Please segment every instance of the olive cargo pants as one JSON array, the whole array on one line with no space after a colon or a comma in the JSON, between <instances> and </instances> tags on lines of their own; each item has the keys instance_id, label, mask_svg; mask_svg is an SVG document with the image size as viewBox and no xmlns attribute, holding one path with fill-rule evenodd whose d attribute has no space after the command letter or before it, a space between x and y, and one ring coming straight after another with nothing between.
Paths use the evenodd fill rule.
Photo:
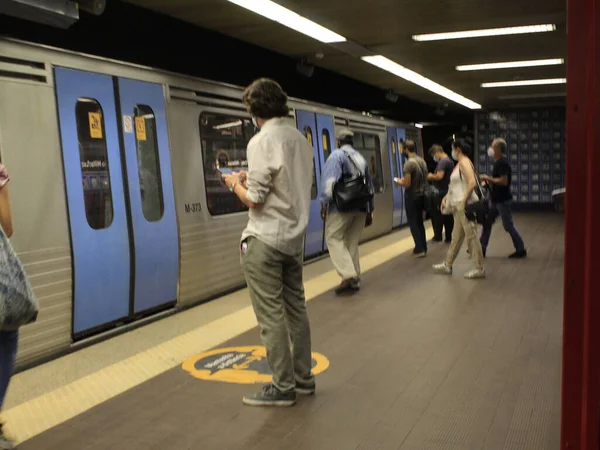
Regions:
<instances>
[{"instance_id":1,"label":"olive cargo pants","mask_svg":"<svg viewBox=\"0 0 600 450\"><path fill-rule=\"evenodd\" d=\"M292 256L283 253L253 237L249 237L245 242L247 246L246 251L242 242L242 264L252 304L261 333L261 340L267 351L267 362L273 374L273 385L282 392L293 390L296 386L310 388L314 387L315 381L312 373L311 336L309 320L307 314L303 281L303 253Z\"/></svg>"}]
</instances>

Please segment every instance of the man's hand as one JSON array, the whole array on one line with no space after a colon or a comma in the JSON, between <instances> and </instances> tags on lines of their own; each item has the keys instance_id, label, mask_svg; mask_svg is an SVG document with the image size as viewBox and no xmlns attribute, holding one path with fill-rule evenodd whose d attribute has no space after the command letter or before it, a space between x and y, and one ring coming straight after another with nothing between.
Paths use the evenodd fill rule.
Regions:
<instances>
[{"instance_id":1,"label":"man's hand","mask_svg":"<svg viewBox=\"0 0 600 450\"><path fill-rule=\"evenodd\" d=\"M236 172L232 172L231 174L221 174L221 177L223 182L227 188L229 188L235 183L239 183L240 181L240 174Z\"/></svg>"},{"instance_id":2,"label":"man's hand","mask_svg":"<svg viewBox=\"0 0 600 450\"><path fill-rule=\"evenodd\" d=\"M324 221L327 215L328 209L328 205L324 204L322 204L321 209L321 217Z\"/></svg>"},{"instance_id":3,"label":"man's hand","mask_svg":"<svg viewBox=\"0 0 600 450\"><path fill-rule=\"evenodd\" d=\"M480 181L487 182L491 182L492 180L493 179L489 176L484 174L485 175L481 175L480 179L482 180Z\"/></svg>"},{"instance_id":4,"label":"man's hand","mask_svg":"<svg viewBox=\"0 0 600 450\"><path fill-rule=\"evenodd\" d=\"M432 173L428 173L427 178L429 181L434 180L434 174Z\"/></svg>"},{"instance_id":5,"label":"man's hand","mask_svg":"<svg viewBox=\"0 0 600 450\"><path fill-rule=\"evenodd\" d=\"M243 187L247 189L247 175L248 175L247 171L240 171L238 174L238 178L240 183Z\"/></svg>"}]
</instances>

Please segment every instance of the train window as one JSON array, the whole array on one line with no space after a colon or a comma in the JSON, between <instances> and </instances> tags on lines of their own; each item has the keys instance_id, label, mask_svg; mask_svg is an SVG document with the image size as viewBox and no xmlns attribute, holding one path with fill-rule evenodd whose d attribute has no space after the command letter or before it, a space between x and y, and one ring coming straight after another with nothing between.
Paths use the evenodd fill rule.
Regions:
<instances>
[{"instance_id":1,"label":"train window","mask_svg":"<svg viewBox=\"0 0 600 450\"><path fill-rule=\"evenodd\" d=\"M255 133L254 126L250 119L215 113L202 113L199 122L204 170L205 185L208 211L212 216L240 212L248 209L235 194L231 193L227 187L221 182L220 172L216 171L218 167L224 167L236 171L247 170L248 164L246 155L248 142Z\"/></svg>"},{"instance_id":2,"label":"train window","mask_svg":"<svg viewBox=\"0 0 600 450\"><path fill-rule=\"evenodd\" d=\"M375 192L383 192L384 188L383 173L381 155L380 139L378 135L358 132L355 132L354 140L355 148L366 160L369 166L371 176L373 181Z\"/></svg>"},{"instance_id":3,"label":"train window","mask_svg":"<svg viewBox=\"0 0 600 450\"><path fill-rule=\"evenodd\" d=\"M144 216L149 222L159 221L162 217L164 212L164 207L160 166L155 116L153 110L148 105L137 105L134 109L135 133L138 165L138 171L142 203L142 208Z\"/></svg>"},{"instance_id":4,"label":"train window","mask_svg":"<svg viewBox=\"0 0 600 450\"><path fill-rule=\"evenodd\" d=\"M313 149L313 180L311 190L311 199L313 200L317 198L318 192L316 180L316 162L314 154L313 137L312 129L308 126L305 126L304 131L305 136Z\"/></svg>"},{"instance_id":5,"label":"train window","mask_svg":"<svg viewBox=\"0 0 600 450\"><path fill-rule=\"evenodd\" d=\"M392 138L392 143L391 141L392 149L392 158L391 162L392 170L392 174L393 178L397 178L398 176L397 154L397 152L396 139Z\"/></svg>"},{"instance_id":6,"label":"train window","mask_svg":"<svg viewBox=\"0 0 600 450\"><path fill-rule=\"evenodd\" d=\"M113 207L106 139L102 107L97 100L86 98L79 98L75 108L78 137L84 199L86 218L91 228L96 229L104 229L109 227L113 220Z\"/></svg>"},{"instance_id":7,"label":"train window","mask_svg":"<svg viewBox=\"0 0 600 450\"><path fill-rule=\"evenodd\" d=\"M328 129L323 129L322 134L322 142L324 158L325 162L328 159L331 153L331 141L330 134Z\"/></svg>"}]
</instances>

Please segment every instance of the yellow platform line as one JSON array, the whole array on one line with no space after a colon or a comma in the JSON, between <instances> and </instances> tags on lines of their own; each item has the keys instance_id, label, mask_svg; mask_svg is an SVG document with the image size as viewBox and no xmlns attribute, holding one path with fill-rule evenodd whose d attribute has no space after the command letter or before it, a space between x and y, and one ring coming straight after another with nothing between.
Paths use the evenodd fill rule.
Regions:
<instances>
[{"instance_id":1,"label":"yellow platform line","mask_svg":"<svg viewBox=\"0 0 600 450\"><path fill-rule=\"evenodd\" d=\"M19 405L7 411L3 414L11 430L14 430L20 442L31 438L72 418L90 409L183 363L189 356L206 351L256 327L257 323L252 308L249 306L156 346ZM360 258L363 273L387 262L413 248L413 239L409 237ZM330 290L339 283L339 278L334 269L305 282L306 297L309 301ZM431 235L431 227L426 234Z\"/></svg>"}]
</instances>

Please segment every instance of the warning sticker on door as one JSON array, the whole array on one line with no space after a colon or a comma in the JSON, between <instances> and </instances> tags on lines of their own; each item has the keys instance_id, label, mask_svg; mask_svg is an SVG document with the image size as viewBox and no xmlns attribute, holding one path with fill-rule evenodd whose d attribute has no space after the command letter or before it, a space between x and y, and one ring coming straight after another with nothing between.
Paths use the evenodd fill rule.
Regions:
<instances>
[{"instance_id":1,"label":"warning sticker on door","mask_svg":"<svg viewBox=\"0 0 600 450\"><path fill-rule=\"evenodd\" d=\"M127 115L123 115L123 129L125 133L133 133L133 123L132 116Z\"/></svg>"},{"instance_id":2,"label":"warning sticker on door","mask_svg":"<svg viewBox=\"0 0 600 450\"><path fill-rule=\"evenodd\" d=\"M142 117L135 117L136 137L138 141L146 141L147 138L146 135L145 119Z\"/></svg>"},{"instance_id":3,"label":"warning sticker on door","mask_svg":"<svg viewBox=\"0 0 600 450\"><path fill-rule=\"evenodd\" d=\"M102 139L103 137L101 117L100 113L89 112L88 114L90 131L90 137L94 139Z\"/></svg>"}]
</instances>

